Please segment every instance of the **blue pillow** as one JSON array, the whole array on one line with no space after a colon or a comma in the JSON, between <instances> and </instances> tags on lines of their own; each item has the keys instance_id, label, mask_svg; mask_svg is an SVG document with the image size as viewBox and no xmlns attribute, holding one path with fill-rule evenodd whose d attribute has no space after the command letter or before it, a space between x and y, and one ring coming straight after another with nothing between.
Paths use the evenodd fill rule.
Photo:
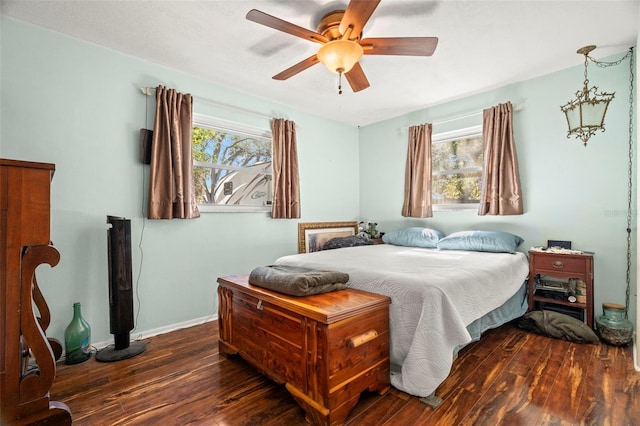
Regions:
<instances>
[{"instance_id":1,"label":"blue pillow","mask_svg":"<svg viewBox=\"0 0 640 426\"><path fill-rule=\"evenodd\" d=\"M382 239L384 243L402 246L428 248L436 248L437 242L445 235L441 232L433 229L420 227L411 227L385 233Z\"/></svg>"},{"instance_id":2,"label":"blue pillow","mask_svg":"<svg viewBox=\"0 0 640 426\"><path fill-rule=\"evenodd\" d=\"M498 252L515 253L517 248L524 240L519 236L505 232L497 231L460 231L449 235L439 240L437 244L437 248L443 250L460 250L490 252Z\"/></svg>"}]
</instances>

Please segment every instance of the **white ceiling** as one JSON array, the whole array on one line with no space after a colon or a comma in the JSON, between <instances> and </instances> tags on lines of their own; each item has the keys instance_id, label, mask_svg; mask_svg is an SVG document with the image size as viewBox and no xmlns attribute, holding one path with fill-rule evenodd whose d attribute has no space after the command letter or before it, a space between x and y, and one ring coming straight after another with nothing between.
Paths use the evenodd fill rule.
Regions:
<instances>
[{"instance_id":1,"label":"white ceiling","mask_svg":"<svg viewBox=\"0 0 640 426\"><path fill-rule=\"evenodd\" d=\"M448 101L581 64L584 60L575 50L590 43L599 46L590 56L600 58L625 51L636 44L640 20L639 1L588 1L382 0L363 31L363 37L436 36L440 42L432 57L364 56L360 62L372 87L354 94L347 85L342 95L337 95L337 76L318 64L285 81L272 80L272 76L315 53L319 45L246 20L245 14L253 8L314 31L320 18L327 12L345 8L347 1L301 0L183 0L179 1L45 0L1 0L1 13L201 77L207 80L356 126L369 124ZM187 92L189 88L175 88Z\"/></svg>"}]
</instances>

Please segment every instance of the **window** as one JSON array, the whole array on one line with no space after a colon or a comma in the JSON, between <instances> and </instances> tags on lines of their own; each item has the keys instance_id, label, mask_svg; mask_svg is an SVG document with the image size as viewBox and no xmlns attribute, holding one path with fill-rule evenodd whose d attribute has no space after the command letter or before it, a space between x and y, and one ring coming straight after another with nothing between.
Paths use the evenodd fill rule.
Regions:
<instances>
[{"instance_id":1,"label":"window","mask_svg":"<svg viewBox=\"0 0 640 426\"><path fill-rule=\"evenodd\" d=\"M434 135L432 139L432 197L433 209L437 211L452 210L477 209L480 201L483 160L482 126L475 127Z\"/></svg>"},{"instance_id":2,"label":"window","mask_svg":"<svg viewBox=\"0 0 640 426\"><path fill-rule=\"evenodd\" d=\"M194 167L194 186L198 207L202 212L223 211L270 211L272 199L272 140L270 131L247 127L194 113L192 142Z\"/></svg>"}]
</instances>

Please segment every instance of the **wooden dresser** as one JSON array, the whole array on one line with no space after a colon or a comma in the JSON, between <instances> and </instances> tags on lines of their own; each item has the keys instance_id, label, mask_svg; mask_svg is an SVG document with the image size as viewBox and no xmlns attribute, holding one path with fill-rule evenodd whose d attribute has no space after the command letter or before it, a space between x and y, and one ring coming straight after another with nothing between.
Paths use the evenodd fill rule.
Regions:
<instances>
[{"instance_id":1,"label":"wooden dresser","mask_svg":"<svg viewBox=\"0 0 640 426\"><path fill-rule=\"evenodd\" d=\"M0 424L71 424L71 413L65 404L49 400L49 391L55 377L56 368L53 349L45 334L50 321L50 312L35 278L35 269L42 264L56 265L60 257L59 253L50 243L50 184L55 168L53 164L37 163L0 159L0 343Z\"/></svg>"},{"instance_id":2,"label":"wooden dresser","mask_svg":"<svg viewBox=\"0 0 640 426\"><path fill-rule=\"evenodd\" d=\"M384 393L390 388L389 367L389 298L381 295L350 289L303 297L289 296L248 284L248 275L218 278L220 338L219 346L221 354L237 354L273 380L285 384L287 389L306 413L307 422L317 425L341 425L357 402L361 393L366 390Z\"/></svg>"}]
</instances>

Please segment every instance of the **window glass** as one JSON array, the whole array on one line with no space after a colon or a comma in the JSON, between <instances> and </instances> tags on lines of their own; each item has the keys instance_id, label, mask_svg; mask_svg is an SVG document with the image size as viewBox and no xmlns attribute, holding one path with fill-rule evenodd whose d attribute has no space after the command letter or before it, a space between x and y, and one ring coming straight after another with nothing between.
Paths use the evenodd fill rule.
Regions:
<instances>
[{"instance_id":1,"label":"window glass","mask_svg":"<svg viewBox=\"0 0 640 426\"><path fill-rule=\"evenodd\" d=\"M194 114L192 140L194 167L194 187L199 210L204 211L270 211L272 199L272 145L270 132L265 130L250 128L233 123L225 122L208 117Z\"/></svg>"},{"instance_id":2,"label":"window glass","mask_svg":"<svg viewBox=\"0 0 640 426\"><path fill-rule=\"evenodd\" d=\"M482 128L479 126L462 130L434 135L432 139L432 202L435 210L459 209L477 209L480 200L483 159Z\"/></svg>"}]
</instances>

